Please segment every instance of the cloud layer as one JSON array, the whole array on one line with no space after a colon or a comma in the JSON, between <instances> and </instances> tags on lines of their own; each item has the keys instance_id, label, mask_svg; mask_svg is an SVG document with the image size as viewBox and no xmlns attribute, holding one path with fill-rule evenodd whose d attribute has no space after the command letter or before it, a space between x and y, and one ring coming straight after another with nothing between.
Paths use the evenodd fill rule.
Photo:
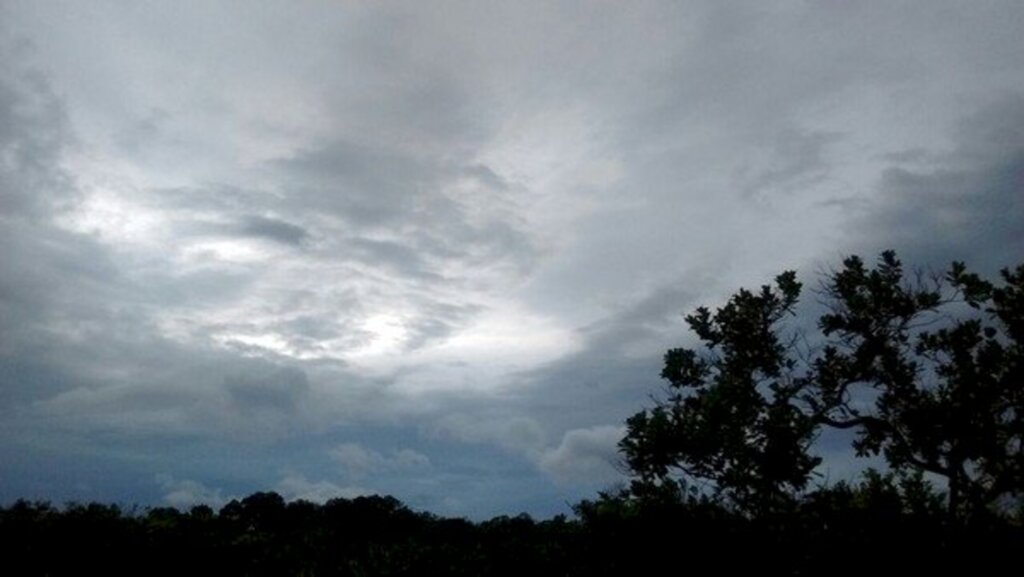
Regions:
<instances>
[{"instance_id":1,"label":"cloud layer","mask_svg":"<svg viewBox=\"0 0 1024 577\"><path fill-rule=\"evenodd\" d=\"M133 500L182 506L270 488L292 498L323 499L382 491L440 513L479 516L524 510L545 516L620 480L613 451L624 420L657 392L661 353L686 340L679 314L792 267L810 273L848 253L895 248L910 262L938 266L957 257L988 273L1024 255L1024 72L1020 28L1024 12L1016 3L908 2L896 6L798 3L489 3L459 5L237 3L149 5L55 2L11 3L0 8L0 436L0 498Z\"/></svg>"}]
</instances>

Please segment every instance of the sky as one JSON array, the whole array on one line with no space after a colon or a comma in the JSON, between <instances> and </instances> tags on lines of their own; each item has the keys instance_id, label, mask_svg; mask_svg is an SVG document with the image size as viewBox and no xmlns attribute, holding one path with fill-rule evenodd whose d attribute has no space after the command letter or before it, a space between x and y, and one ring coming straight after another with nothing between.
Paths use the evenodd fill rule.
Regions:
<instances>
[{"instance_id":1,"label":"sky","mask_svg":"<svg viewBox=\"0 0 1024 577\"><path fill-rule=\"evenodd\" d=\"M21 498L187 507L202 502L217 505L262 489L314 501L376 493L393 495L416 509L476 519L521 512L549 517L626 479L616 447L626 418L652 403L665 349L694 344L681 317L696 306L720 304L740 286L757 286L792 268L809 287L844 256L895 249L909 265L939 268L958 258L986 275L1020 262L1024 252L1024 6L1019 2L292 2L72 2L13 0L0 4L0 502ZM825 444L823 477L845 479L861 465Z\"/></svg>"}]
</instances>

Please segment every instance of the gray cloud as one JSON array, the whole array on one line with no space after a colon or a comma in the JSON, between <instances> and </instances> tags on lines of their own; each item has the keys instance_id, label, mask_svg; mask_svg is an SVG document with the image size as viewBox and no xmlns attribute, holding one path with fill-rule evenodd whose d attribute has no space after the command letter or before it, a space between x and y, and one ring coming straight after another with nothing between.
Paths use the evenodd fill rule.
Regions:
<instances>
[{"instance_id":1,"label":"gray cloud","mask_svg":"<svg viewBox=\"0 0 1024 577\"><path fill-rule=\"evenodd\" d=\"M615 425L649 402L665 348L689 342L680 315L698 304L715 304L740 286L756 286L786 267L807 271L846 252L898 248L909 263L936 263L959 257L988 271L1022 255L1020 200L1024 113L1019 5L940 2L889 5L667 3L619 4L515 3L448 7L261 4L241 17L236 5L128 10L116 3L20 3L0 6L0 457L13 468L0 482L0 499L43 486L57 499L127 494L146 502L187 503L269 488L315 500L381 490L443 512L481 516L524 509L545 515L591 493L593 479L611 480ZM47 478L54 469L69 471L66 482Z\"/></svg>"},{"instance_id":2,"label":"gray cloud","mask_svg":"<svg viewBox=\"0 0 1024 577\"><path fill-rule=\"evenodd\" d=\"M487 262L491 267L504 260L515 259L517 266L526 266L533 255L530 236L516 227L516 215L501 208L510 192L498 176L481 165L473 164L461 169L443 158L400 152L383 152L350 143L335 142L316 149L301 151L279 163L284 174L299 183L291 199L299 205L329 214L343 223L342 249L351 248L367 262L391 265L395 272L428 275L444 273L444 263L461 260L471 265ZM476 181L478 196L459 199L449 190L464 174ZM483 209L479 222L474 222L470 212Z\"/></svg>"},{"instance_id":3,"label":"gray cloud","mask_svg":"<svg viewBox=\"0 0 1024 577\"><path fill-rule=\"evenodd\" d=\"M412 243L406 243L355 237L349 240L345 245L357 259L405 276L419 277L425 280L440 280L440 275L430 271L421 254Z\"/></svg>"},{"instance_id":4,"label":"gray cloud","mask_svg":"<svg viewBox=\"0 0 1024 577\"><path fill-rule=\"evenodd\" d=\"M340 486L327 480L312 481L300 474L291 473L285 476L273 488L288 500L304 500L315 503L322 504L331 499L338 498L351 499L361 496L371 495L376 492L357 486Z\"/></svg>"},{"instance_id":5,"label":"gray cloud","mask_svg":"<svg viewBox=\"0 0 1024 577\"><path fill-rule=\"evenodd\" d=\"M680 287L685 284L678 281L659 288L600 320L580 329L581 345L577 351L518 374L517 381L521 387L519 399L529 413L557 431L584 429L597 423L621 421L649 403L650 395L659 392L662 354L670 347L686 345L692 337L686 330L682 317L701 302L700 296ZM694 272L686 278L705 278L708 273ZM712 285L713 281L705 279L703 284Z\"/></svg>"},{"instance_id":6,"label":"gray cloud","mask_svg":"<svg viewBox=\"0 0 1024 577\"><path fill-rule=\"evenodd\" d=\"M531 457L544 447L546 435L544 429L536 420L525 416L513 416L498 414L483 415L451 412L429 426L429 434L467 443L485 443L495 445L514 452Z\"/></svg>"},{"instance_id":7,"label":"gray cloud","mask_svg":"<svg viewBox=\"0 0 1024 577\"><path fill-rule=\"evenodd\" d=\"M258 238L263 238L289 245L301 245L309 235L307 231L301 227L281 220L258 216L246 216L237 225L238 234Z\"/></svg>"},{"instance_id":8,"label":"gray cloud","mask_svg":"<svg viewBox=\"0 0 1024 577\"><path fill-rule=\"evenodd\" d=\"M169 475L157 475L157 481L164 493L163 500L168 505L183 511L197 505L206 505L218 509L228 502L231 498L223 496L221 490L208 487L197 481L185 479L176 479Z\"/></svg>"},{"instance_id":9,"label":"gray cloud","mask_svg":"<svg viewBox=\"0 0 1024 577\"><path fill-rule=\"evenodd\" d=\"M66 114L61 101L54 93L44 74L15 64L6 67L0 75L0 159L0 215L7 219L18 216L36 217L64 207L77 198L74 189L69 186L68 174L59 166L60 158L71 141ZM0 38L0 61L15 63L25 48Z\"/></svg>"},{"instance_id":10,"label":"gray cloud","mask_svg":"<svg viewBox=\"0 0 1024 577\"><path fill-rule=\"evenodd\" d=\"M883 172L878 187L879 201L861 205L861 212L850 233L854 238L855 251L874 252L890 247L898 250L907 262L922 266L946 267L951 260L964 260L968 265L990 273L1001 267L1015 265L1024 253L1024 196L1020 187L1024 179L1024 97L1013 95L1004 98L959 121L952 151L931 156L928 165L892 165Z\"/></svg>"},{"instance_id":11,"label":"gray cloud","mask_svg":"<svg viewBox=\"0 0 1024 577\"><path fill-rule=\"evenodd\" d=\"M784 192L810 187L817 181L828 176L829 163L826 157L827 148L841 139L841 134L820 131L802 132L790 129L776 136L777 142L769 148L772 152L765 168L744 167L740 172L740 178L748 182L746 189L748 194L765 194L780 190Z\"/></svg>"},{"instance_id":12,"label":"gray cloud","mask_svg":"<svg viewBox=\"0 0 1024 577\"><path fill-rule=\"evenodd\" d=\"M245 410L270 408L282 411L293 411L310 390L306 373L294 367L284 367L259 374L239 375L232 375L225 377L224 384L232 401Z\"/></svg>"},{"instance_id":13,"label":"gray cloud","mask_svg":"<svg viewBox=\"0 0 1024 577\"><path fill-rule=\"evenodd\" d=\"M439 176L436 168L414 157L406 154L375 150L367 146L348 142L335 142L319 148L299 152L280 162L282 169L294 178L298 184L296 201L345 218L346 225L357 228L392 226L405 219L420 208L418 199L429 195L436 188Z\"/></svg>"},{"instance_id":14,"label":"gray cloud","mask_svg":"<svg viewBox=\"0 0 1024 577\"><path fill-rule=\"evenodd\" d=\"M347 477L358 478L377 473L399 471L408 471L429 467L430 461L428 457L414 450L406 448L394 451L389 455L385 455L356 443L347 442L330 449L330 456L340 467Z\"/></svg>"}]
</instances>

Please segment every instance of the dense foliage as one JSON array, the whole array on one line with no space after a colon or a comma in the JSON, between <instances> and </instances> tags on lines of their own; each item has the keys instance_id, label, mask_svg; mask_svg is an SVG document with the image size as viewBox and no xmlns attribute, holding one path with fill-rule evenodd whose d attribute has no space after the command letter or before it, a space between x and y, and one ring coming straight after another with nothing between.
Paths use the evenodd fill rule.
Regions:
<instances>
[{"instance_id":1,"label":"dense foliage","mask_svg":"<svg viewBox=\"0 0 1024 577\"><path fill-rule=\"evenodd\" d=\"M817 295L824 309L814 334L786 328L786 319L795 316L801 286L793 272L783 273L756 293L742 289L714 312L702 307L685 319L703 346L668 350L662 375L670 383L667 398L627 420L628 432L620 445L635 476L632 495L641 498L696 486L752 518L781 513L797 505L822 459L814 454L814 441L823 427L855 431L852 447L859 456L883 456L888 469L904 477L929 474L947 490L944 504L952 523L969 524L1004 515L1024 498L1024 265L1002 271L1000 283L986 281L956 262L945 275L908 274L893 252L884 252L873 269L854 255L826 277Z\"/></svg>"},{"instance_id":2,"label":"dense foliage","mask_svg":"<svg viewBox=\"0 0 1024 577\"><path fill-rule=\"evenodd\" d=\"M389 496L336 499L320 505L302 501L286 502L275 493L257 493L216 510L200 505L185 513L168 507L130 513L115 506L97 504L57 506L20 501L0 510L0 540L11 575L184 575L250 576L319 575L611 575L650 574L670 568L686 571L758 569L773 574L861 574L880 565L947 572L954 563L977 569L1013 561L1024 533L1014 518L967 529L948 525L940 497L919 479L869 473L857 486L839 485L811 492L787 515L749 519L708 498L691 495L656 502L610 493L576 505L576 517L536 521L527 516L501 517L478 523L414 512Z\"/></svg>"}]
</instances>

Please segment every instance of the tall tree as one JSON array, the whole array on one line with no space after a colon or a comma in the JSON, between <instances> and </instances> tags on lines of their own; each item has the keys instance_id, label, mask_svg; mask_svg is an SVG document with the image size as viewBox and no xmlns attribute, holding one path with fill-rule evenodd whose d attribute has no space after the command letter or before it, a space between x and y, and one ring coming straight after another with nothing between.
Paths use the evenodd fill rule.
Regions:
<instances>
[{"instance_id":1,"label":"tall tree","mask_svg":"<svg viewBox=\"0 0 1024 577\"><path fill-rule=\"evenodd\" d=\"M781 321L793 314L801 288L793 272L786 272L756 293L742 289L714 313L703 307L685 319L703 346L668 350L662 375L670 383L667 398L630 418L620 446L635 477L634 493L675 490L679 481L702 481L742 510L756 514L783 506L803 490L820 460L811 453L819 426L855 430L854 447L859 455L882 455L893 470L907 473L926 472L946 479L949 514L958 521L967 521L1024 492L1024 349L1024 265L1003 272L999 286L967 271L964 263L954 263L947 275L907 274L894 252L884 252L873 269L855 255L823 279L820 294L828 311L817 322L822 334L806 337L818 354L782 337Z\"/></svg>"}]
</instances>

